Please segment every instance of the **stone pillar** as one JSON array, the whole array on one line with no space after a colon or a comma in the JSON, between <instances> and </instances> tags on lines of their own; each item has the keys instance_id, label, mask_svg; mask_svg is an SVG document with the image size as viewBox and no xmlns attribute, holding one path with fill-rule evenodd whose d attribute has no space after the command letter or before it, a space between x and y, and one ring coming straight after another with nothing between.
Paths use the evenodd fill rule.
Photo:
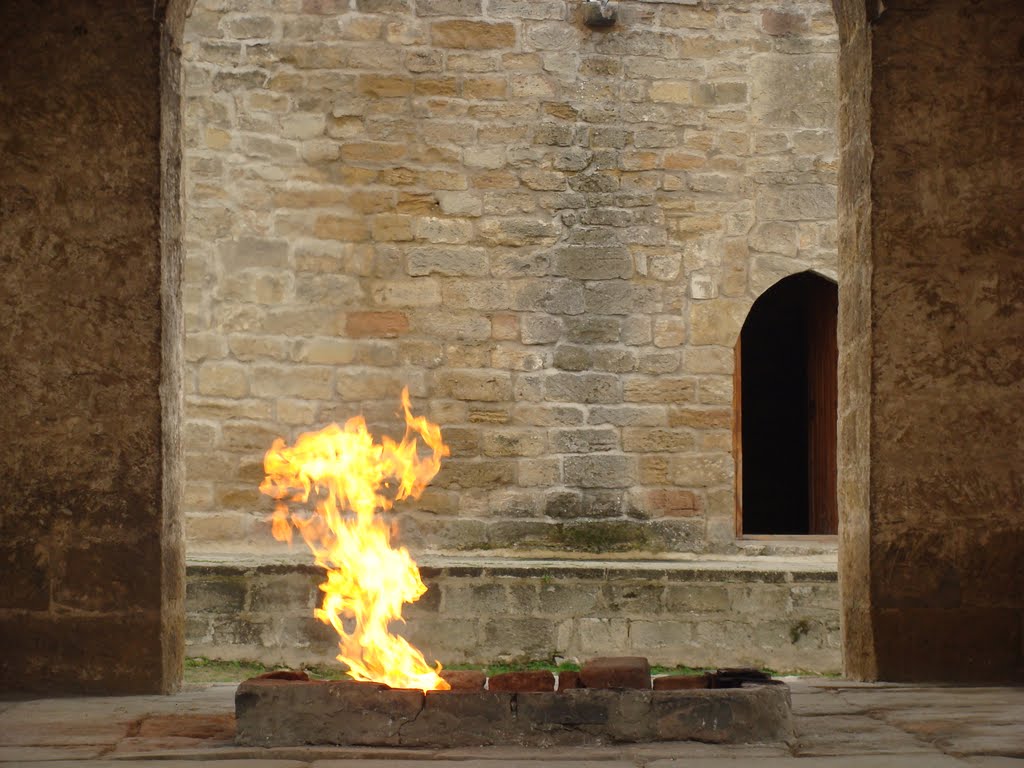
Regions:
<instances>
[{"instance_id":1,"label":"stone pillar","mask_svg":"<svg viewBox=\"0 0 1024 768\"><path fill-rule=\"evenodd\" d=\"M869 122L859 91L846 96L853 108L843 118L860 129L848 131L840 219L845 221L842 263L843 416L842 564L847 674L857 677L902 680L995 681L1024 679L1024 519L1020 468L1024 465L1024 391L1024 262L1020 261L1024 146L1020 139L1024 99L1024 21L1017 0L972 2L888 2L886 12L870 25L870 43L854 25L846 30L845 82L856 82L868 44L871 63ZM869 124L871 137L870 206L863 195L865 157L857 141Z\"/></svg>"},{"instance_id":2,"label":"stone pillar","mask_svg":"<svg viewBox=\"0 0 1024 768\"><path fill-rule=\"evenodd\" d=\"M4 114L0 155L0 404L0 476L4 477L0 499L0 690L149 692L173 690L180 681L183 646L183 561L178 508L180 460L176 457L180 403L180 354L176 174L165 172L167 205L161 199L161 22L152 0L9 1L0 5L0 114ZM169 172L177 162L173 119L162 125ZM170 56L166 76L177 77Z\"/></svg>"}]
</instances>

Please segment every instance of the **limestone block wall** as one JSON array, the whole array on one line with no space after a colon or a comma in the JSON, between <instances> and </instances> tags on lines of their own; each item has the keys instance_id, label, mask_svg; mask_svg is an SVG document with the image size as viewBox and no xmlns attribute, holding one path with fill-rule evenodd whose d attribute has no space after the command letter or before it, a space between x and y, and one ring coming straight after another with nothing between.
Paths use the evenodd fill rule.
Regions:
<instances>
[{"instance_id":1,"label":"limestone block wall","mask_svg":"<svg viewBox=\"0 0 1024 768\"><path fill-rule=\"evenodd\" d=\"M576 0L199 0L185 28L186 449L188 533L193 552L269 543L266 500L257 493L262 455L276 435L290 436L363 411L374 426L395 430L398 394L408 384L417 407L443 426L453 454L424 500L398 512L403 541L420 550L702 551L728 549L733 539L732 348L752 300L782 276L809 269L835 275L837 33L828 0L664 2L622 0L617 25L604 31L584 27Z\"/></svg>"},{"instance_id":2,"label":"limestone block wall","mask_svg":"<svg viewBox=\"0 0 1024 768\"><path fill-rule=\"evenodd\" d=\"M644 563L464 559L445 557L420 569L429 591L402 612L408 623L392 625L433 660L448 664L564 658L581 660L600 655L644 655L657 664L704 666L763 666L779 671L837 672L840 666L838 588L835 566L827 557L787 563L769 558L723 561ZM334 630L313 617L312 610L319 600L323 572L314 566L222 558L193 560L189 567L187 603L188 655L292 665L336 664L338 638Z\"/></svg>"}]
</instances>

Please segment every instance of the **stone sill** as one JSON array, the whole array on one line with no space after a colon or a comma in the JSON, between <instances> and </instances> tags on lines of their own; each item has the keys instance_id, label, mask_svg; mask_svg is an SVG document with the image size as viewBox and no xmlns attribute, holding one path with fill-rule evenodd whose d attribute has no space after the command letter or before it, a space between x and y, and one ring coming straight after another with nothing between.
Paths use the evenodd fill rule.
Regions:
<instances>
[{"instance_id":1,"label":"stone sill","mask_svg":"<svg viewBox=\"0 0 1024 768\"><path fill-rule=\"evenodd\" d=\"M502 556L493 552L450 554L431 553L418 556L417 561L424 576L514 576L539 573L562 578L603 578L609 575L649 579L692 580L695 576L712 581L746 577L774 581L837 581L836 554L776 555L675 555L670 559L633 559L580 557L544 558ZM187 559L188 568L239 570L319 570L307 552L297 547L290 551L284 549L236 552L190 552Z\"/></svg>"}]
</instances>

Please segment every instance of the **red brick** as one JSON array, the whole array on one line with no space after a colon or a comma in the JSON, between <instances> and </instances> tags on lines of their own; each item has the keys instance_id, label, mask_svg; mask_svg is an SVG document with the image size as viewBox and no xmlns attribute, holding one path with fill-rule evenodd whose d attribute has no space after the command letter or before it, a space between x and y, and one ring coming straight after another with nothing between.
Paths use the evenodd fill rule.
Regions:
<instances>
[{"instance_id":1,"label":"red brick","mask_svg":"<svg viewBox=\"0 0 1024 768\"><path fill-rule=\"evenodd\" d=\"M645 657L600 657L586 661L581 670L581 681L586 688L618 688L651 689L650 665Z\"/></svg>"},{"instance_id":2,"label":"red brick","mask_svg":"<svg viewBox=\"0 0 1024 768\"><path fill-rule=\"evenodd\" d=\"M671 675L653 678L653 686L654 690L674 690L705 689L710 687L709 682L709 677L706 673L697 675Z\"/></svg>"},{"instance_id":3,"label":"red brick","mask_svg":"<svg viewBox=\"0 0 1024 768\"><path fill-rule=\"evenodd\" d=\"M552 672L544 670L534 671L508 672L495 675L489 678L488 687L489 691L520 692L550 692L554 691L555 678Z\"/></svg>"},{"instance_id":4,"label":"red brick","mask_svg":"<svg viewBox=\"0 0 1024 768\"><path fill-rule=\"evenodd\" d=\"M579 671L570 671L561 671L558 676L558 691L581 688L583 687Z\"/></svg>"},{"instance_id":5,"label":"red brick","mask_svg":"<svg viewBox=\"0 0 1024 768\"><path fill-rule=\"evenodd\" d=\"M396 312L367 312L350 312L346 318L346 332L351 337L361 337L394 338L406 332L409 328L409 322L407 317L404 313Z\"/></svg>"},{"instance_id":6,"label":"red brick","mask_svg":"<svg viewBox=\"0 0 1024 768\"><path fill-rule=\"evenodd\" d=\"M440 675L445 680L450 684L453 691L478 691L483 690L486 680L486 676L483 671L475 670L443 670Z\"/></svg>"}]
</instances>

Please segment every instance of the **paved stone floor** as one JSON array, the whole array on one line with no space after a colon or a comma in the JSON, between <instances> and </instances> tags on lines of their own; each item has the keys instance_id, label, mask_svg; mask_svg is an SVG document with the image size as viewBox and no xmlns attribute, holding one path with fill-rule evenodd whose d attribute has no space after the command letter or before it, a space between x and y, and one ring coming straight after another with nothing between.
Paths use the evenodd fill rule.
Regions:
<instances>
[{"instance_id":1,"label":"paved stone floor","mask_svg":"<svg viewBox=\"0 0 1024 768\"><path fill-rule=\"evenodd\" d=\"M474 768L574 768L592 764L604 768L710 768L751 763L768 768L824 766L831 768L946 768L973 766L980 768L1024 768L1024 688L981 688L852 684L838 680L791 680L797 736L792 744L731 746L679 743L560 749L492 748L433 750L309 747L261 749L233 745L233 684L192 685L178 695L98 698L0 699L0 765L39 768L138 768L187 768L216 762L218 768L412 768L423 765Z\"/></svg>"}]
</instances>

